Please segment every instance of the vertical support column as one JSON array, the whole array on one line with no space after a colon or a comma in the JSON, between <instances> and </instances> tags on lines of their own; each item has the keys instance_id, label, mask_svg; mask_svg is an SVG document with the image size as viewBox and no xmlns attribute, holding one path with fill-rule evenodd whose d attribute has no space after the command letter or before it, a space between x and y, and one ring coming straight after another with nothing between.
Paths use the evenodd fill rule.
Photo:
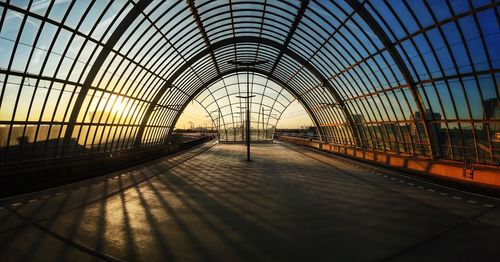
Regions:
<instances>
[{"instance_id":1,"label":"vertical support column","mask_svg":"<svg viewBox=\"0 0 500 262\"><path fill-rule=\"evenodd\" d=\"M262 107L262 123L263 131L262 131L263 133L264 141L267 140L267 133L265 129L264 114L264 107Z\"/></svg>"},{"instance_id":2,"label":"vertical support column","mask_svg":"<svg viewBox=\"0 0 500 262\"><path fill-rule=\"evenodd\" d=\"M220 128L221 112L219 108L218 124L217 127L218 131L217 129L218 142L220 143L220 130L221 130Z\"/></svg>"},{"instance_id":3,"label":"vertical support column","mask_svg":"<svg viewBox=\"0 0 500 262\"><path fill-rule=\"evenodd\" d=\"M250 133L250 104L249 99L250 101L249 88L249 71L247 71L247 90L246 109L246 134L247 154L247 161L250 161L250 142L251 138Z\"/></svg>"}]
</instances>

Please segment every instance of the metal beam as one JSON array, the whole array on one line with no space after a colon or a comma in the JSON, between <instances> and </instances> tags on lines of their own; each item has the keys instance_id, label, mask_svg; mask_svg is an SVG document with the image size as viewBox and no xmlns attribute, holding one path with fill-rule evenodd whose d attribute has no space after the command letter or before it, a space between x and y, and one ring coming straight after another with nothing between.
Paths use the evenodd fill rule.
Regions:
<instances>
[{"instance_id":1,"label":"metal beam","mask_svg":"<svg viewBox=\"0 0 500 262\"><path fill-rule=\"evenodd\" d=\"M345 116L348 123L352 129L352 133L356 142L361 140L354 123L352 116L345 106L340 96L324 75L304 58L298 54L287 48L283 48L283 45L270 39L250 36L241 36L243 37L229 38L216 42L211 45L214 50L229 45L240 43L258 43L272 47L282 51L288 56L296 61L313 74L330 92L338 104ZM153 109L160 100L163 95L171 86L178 77L199 60L211 52L209 51L211 50L205 49L192 57L188 62L179 67L176 71L161 88L152 100L152 101L145 113L138 131L135 143L134 148L140 147L145 127L151 115ZM321 135L324 132L320 132Z\"/></svg>"},{"instance_id":2,"label":"metal beam","mask_svg":"<svg viewBox=\"0 0 500 262\"><path fill-rule=\"evenodd\" d=\"M102 65L111 52L114 46L133 22L153 0L141 0L136 4L135 4L129 12L113 32L96 59L89 72L77 97L70 116L64 138L63 151L67 149L70 144L72 134L79 114L84 101L96 76Z\"/></svg>"},{"instance_id":3,"label":"metal beam","mask_svg":"<svg viewBox=\"0 0 500 262\"><path fill-rule=\"evenodd\" d=\"M190 9L192 15L195 21L204 41L209 51L218 75L220 76L221 74L215 55L215 54L209 39L197 10L194 0L186 0L187 3Z\"/></svg>"},{"instance_id":4,"label":"metal beam","mask_svg":"<svg viewBox=\"0 0 500 262\"><path fill-rule=\"evenodd\" d=\"M300 7L288 34L283 44L283 48L280 51L271 69L270 73L271 75L273 74L283 55L285 50L287 49L290 42L302 18L305 12L310 1L309 0L305 0L301 2L301 6Z\"/></svg>"},{"instance_id":5,"label":"metal beam","mask_svg":"<svg viewBox=\"0 0 500 262\"><path fill-rule=\"evenodd\" d=\"M429 133L430 127L425 115L426 113L425 106L419 93L417 87L409 70L401 56L385 32L374 18L358 0L347 0L347 2L365 22L379 39L389 53L390 54L406 82L413 97L418 109L420 112L420 119L423 123L424 131L426 134L431 157L435 157L432 145L434 144L439 147L438 141L430 141L435 139ZM413 118L417 121L417 119Z\"/></svg>"}]
</instances>

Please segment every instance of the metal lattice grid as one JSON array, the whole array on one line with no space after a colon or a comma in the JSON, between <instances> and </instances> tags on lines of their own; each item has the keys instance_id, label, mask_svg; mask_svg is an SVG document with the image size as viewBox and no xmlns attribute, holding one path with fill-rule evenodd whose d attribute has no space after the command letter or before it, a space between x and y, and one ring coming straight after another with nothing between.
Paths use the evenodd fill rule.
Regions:
<instances>
[{"instance_id":1,"label":"metal lattice grid","mask_svg":"<svg viewBox=\"0 0 500 262\"><path fill-rule=\"evenodd\" d=\"M0 51L3 55L0 64L0 155L2 165L29 161L101 155L126 150L132 151L163 146L184 107L201 92L226 76L243 72L241 68L226 64L227 60L264 59L271 62L250 69L254 73L285 87L299 99L320 131L321 138L327 142L365 148L442 158L498 164L500 160L499 53L497 46L500 38L498 1L402 0L346 1L125 1L0 1Z\"/></svg>"}]
</instances>

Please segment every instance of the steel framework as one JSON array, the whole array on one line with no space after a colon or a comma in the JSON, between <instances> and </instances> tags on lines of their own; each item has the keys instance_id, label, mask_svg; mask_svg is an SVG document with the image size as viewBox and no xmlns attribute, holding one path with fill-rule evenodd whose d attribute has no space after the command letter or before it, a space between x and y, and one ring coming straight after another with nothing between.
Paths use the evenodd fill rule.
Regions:
<instances>
[{"instance_id":1,"label":"steel framework","mask_svg":"<svg viewBox=\"0 0 500 262\"><path fill-rule=\"evenodd\" d=\"M115 1L0 1L0 166L37 161L107 155L122 151L140 151L164 146L180 114L189 102L195 99L210 111L224 111L223 126L235 125L233 106L217 102L229 94L228 88L239 86L226 82L232 78L240 79L239 75L248 72L226 62L230 60L242 61L267 60L267 64L257 65L248 71L263 82L264 89L279 94L255 103L253 114L258 114L264 107L276 113L275 124L291 99L297 99L304 107L317 127L322 140L330 143L384 151L401 152L430 157L495 164L500 164L500 107L499 103L500 51L499 1L433 0L374 0L288 1L284 0L202 1L119 0Z\"/></svg>"}]
</instances>

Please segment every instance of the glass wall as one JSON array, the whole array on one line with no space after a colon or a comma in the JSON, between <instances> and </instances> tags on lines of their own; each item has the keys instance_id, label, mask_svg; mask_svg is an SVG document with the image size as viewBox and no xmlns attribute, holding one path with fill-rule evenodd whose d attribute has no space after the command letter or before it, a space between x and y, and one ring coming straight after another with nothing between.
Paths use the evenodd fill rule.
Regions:
<instances>
[{"instance_id":1,"label":"glass wall","mask_svg":"<svg viewBox=\"0 0 500 262\"><path fill-rule=\"evenodd\" d=\"M211 92L221 92L233 87L222 79L250 70L253 77L270 80L278 86L289 87L290 94L300 99L324 141L362 148L440 158L495 164L500 164L500 107L499 103L500 55L499 0L394 0L228 1L163 1L159 0L77 1L0 0L0 161L1 165L51 159L113 154L125 150L140 150L164 146L180 113L189 101ZM262 91L258 108L280 99L271 85L252 81L252 86ZM227 61L247 62L256 60L268 61L248 69ZM236 119L239 111L235 109L225 127L239 130ZM215 104L208 99L204 105L209 112ZM244 85L246 80L237 77L236 86ZM225 87L213 91L214 86Z\"/></svg>"}]
</instances>

